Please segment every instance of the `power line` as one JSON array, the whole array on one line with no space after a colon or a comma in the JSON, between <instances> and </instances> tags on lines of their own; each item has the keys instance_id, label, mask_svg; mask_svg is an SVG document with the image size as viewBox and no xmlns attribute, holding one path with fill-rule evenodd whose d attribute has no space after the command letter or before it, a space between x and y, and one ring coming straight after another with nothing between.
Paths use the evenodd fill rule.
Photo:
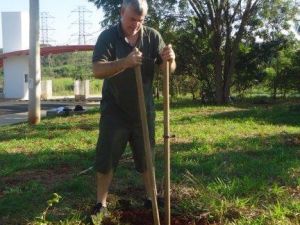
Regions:
<instances>
[{"instance_id":1,"label":"power line","mask_svg":"<svg viewBox=\"0 0 300 225\"><path fill-rule=\"evenodd\" d=\"M79 45L83 44L87 44L86 39L87 36L91 36L91 34L87 34L86 29L86 25L90 25L92 23L87 22L86 19L86 13L91 13L91 11L86 9L84 6L78 6L78 8L77 9L72 11L72 13L78 13L78 22L74 22L73 24L77 24L78 26L78 34L76 35L75 34L71 36L79 36L78 37L78 43Z\"/></svg>"},{"instance_id":2,"label":"power line","mask_svg":"<svg viewBox=\"0 0 300 225\"><path fill-rule=\"evenodd\" d=\"M41 44L44 45L49 45L51 41L52 42L56 42L53 39L49 38L49 31L51 30L55 30L54 28L50 27L49 26L49 19L54 19L53 15L52 17L48 12L41 12L41 16L40 14L41 20L41 29L40 27L41 35Z\"/></svg>"},{"instance_id":3,"label":"power line","mask_svg":"<svg viewBox=\"0 0 300 225\"><path fill-rule=\"evenodd\" d=\"M95 44L96 40L97 41L99 33L103 30L101 29L99 29L99 30L89 34L91 35L89 36L93 36L87 40L87 43Z\"/></svg>"}]
</instances>

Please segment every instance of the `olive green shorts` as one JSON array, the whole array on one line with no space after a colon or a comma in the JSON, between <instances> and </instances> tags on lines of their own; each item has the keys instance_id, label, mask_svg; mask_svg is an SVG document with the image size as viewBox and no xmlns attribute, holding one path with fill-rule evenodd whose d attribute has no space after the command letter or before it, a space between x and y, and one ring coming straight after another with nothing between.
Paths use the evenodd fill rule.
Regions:
<instances>
[{"instance_id":1,"label":"olive green shorts","mask_svg":"<svg viewBox=\"0 0 300 225\"><path fill-rule=\"evenodd\" d=\"M119 117L114 115L102 115L100 119L99 132L100 130L96 150L96 158L95 167L98 172L105 174L112 170L116 168L121 157L126 147L128 142L129 142L131 148L136 170L141 173L146 171L146 166L145 153L142 128L140 123L130 123ZM152 150L153 156L154 154L153 150L155 143L155 130L154 115L152 116L148 116L148 127L149 133L150 143Z\"/></svg>"}]
</instances>

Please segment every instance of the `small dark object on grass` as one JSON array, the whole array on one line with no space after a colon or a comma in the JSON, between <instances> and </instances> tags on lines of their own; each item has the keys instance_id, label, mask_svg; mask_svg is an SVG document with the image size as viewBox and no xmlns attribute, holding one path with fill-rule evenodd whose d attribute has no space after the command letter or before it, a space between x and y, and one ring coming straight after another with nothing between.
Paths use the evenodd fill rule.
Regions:
<instances>
[{"instance_id":1,"label":"small dark object on grass","mask_svg":"<svg viewBox=\"0 0 300 225\"><path fill-rule=\"evenodd\" d=\"M76 105L74 109L75 112L80 111L84 111L83 107L80 105Z\"/></svg>"}]
</instances>

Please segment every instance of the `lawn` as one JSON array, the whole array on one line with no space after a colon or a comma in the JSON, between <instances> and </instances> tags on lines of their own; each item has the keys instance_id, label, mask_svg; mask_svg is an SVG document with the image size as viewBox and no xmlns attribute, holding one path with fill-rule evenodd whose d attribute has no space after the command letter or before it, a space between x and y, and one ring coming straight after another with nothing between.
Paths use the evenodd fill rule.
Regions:
<instances>
[{"instance_id":1,"label":"lawn","mask_svg":"<svg viewBox=\"0 0 300 225\"><path fill-rule=\"evenodd\" d=\"M179 220L186 218L194 224L246 224L250 225L267 224L300 225L300 102L272 104L234 104L227 106L202 105L192 100L180 99L173 102L171 106L171 132L177 136L171 141L171 145L172 215ZM93 165L95 144L97 140L99 116L98 109L94 109L85 114L66 117L55 117L43 119L39 125L33 126L22 124L0 127L0 224L88 224L90 209L95 202L95 182L93 169L81 174L79 173ZM113 212L111 224L135 224L124 220L119 199L132 202L132 212L140 209L144 195L142 182L135 171L129 149L127 149L115 174L109 197L109 210ZM163 119L162 104L157 102L156 162L157 184L161 186L163 174ZM62 198L54 197L54 193L58 194ZM57 200L51 207L47 207Z\"/></svg>"}]
</instances>

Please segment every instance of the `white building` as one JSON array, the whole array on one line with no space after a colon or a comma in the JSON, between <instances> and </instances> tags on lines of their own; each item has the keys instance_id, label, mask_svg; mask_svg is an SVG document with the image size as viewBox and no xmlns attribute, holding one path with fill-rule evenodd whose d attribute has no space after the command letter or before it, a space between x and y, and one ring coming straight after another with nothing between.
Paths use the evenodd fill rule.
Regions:
<instances>
[{"instance_id":1,"label":"white building","mask_svg":"<svg viewBox=\"0 0 300 225\"><path fill-rule=\"evenodd\" d=\"M25 50L29 49L29 16L28 12L2 12L2 25L3 47L3 53L7 53L21 50ZM3 89L4 98L10 98L28 100L28 81L29 67L28 56L14 56L4 59L3 65L4 77L4 91Z\"/></svg>"}]
</instances>

